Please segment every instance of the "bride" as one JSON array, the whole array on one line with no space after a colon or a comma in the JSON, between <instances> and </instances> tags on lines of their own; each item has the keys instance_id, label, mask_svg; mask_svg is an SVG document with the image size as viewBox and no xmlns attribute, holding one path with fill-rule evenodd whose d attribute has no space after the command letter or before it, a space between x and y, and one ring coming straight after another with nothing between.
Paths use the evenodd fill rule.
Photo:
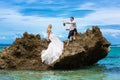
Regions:
<instances>
[{"instance_id":1,"label":"bride","mask_svg":"<svg viewBox=\"0 0 120 80\"><path fill-rule=\"evenodd\" d=\"M62 53L64 44L63 43L63 42L58 39L52 32L51 29L52 29L52 25L50 23L47 28L48 40L51 41L50 44L49 44L47 49L42 51L41 54L42 63L43 62L46 64L51 64L57 60Z\"/></svg>"}]
</instances>

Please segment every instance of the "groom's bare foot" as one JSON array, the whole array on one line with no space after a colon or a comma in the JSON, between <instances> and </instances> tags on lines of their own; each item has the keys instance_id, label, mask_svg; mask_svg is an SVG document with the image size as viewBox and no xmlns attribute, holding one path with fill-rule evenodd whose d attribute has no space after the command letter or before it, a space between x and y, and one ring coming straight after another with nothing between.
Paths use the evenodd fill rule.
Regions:
<instances>
[{"instance_id":1,"label":"groom's bare foot","mask_svg":"<svg viewBox=\"0 0 120 80\"><path fill-rule=\"evenodd\" d=\"M69 44L64 45L67 47Z\"/></svg>"},{"instance_id":2,"label":"groom's bare foot","mask_svg":"<svg viewBox=\"0 0 120 80\"><path fill-rule=\"evenodd\" d=\"M74 40L77 38L73 37L73 41Z\"/></svg>"}]
</instances>

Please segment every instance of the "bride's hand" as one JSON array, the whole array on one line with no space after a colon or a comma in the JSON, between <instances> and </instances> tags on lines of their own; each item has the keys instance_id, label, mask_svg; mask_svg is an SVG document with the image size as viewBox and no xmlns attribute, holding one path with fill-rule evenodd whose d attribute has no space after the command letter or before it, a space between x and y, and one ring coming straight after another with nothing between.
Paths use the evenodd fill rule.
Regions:
<instances>
[{"instance_id":1,"label":"bride's hand","mask_svg":"<svg viewBox=\"0 0 120 80\"><path fill-rule=\"evenodd\" d=\"M48 42L50 42L50 39L47 39Z\"/></svg>"}]
</instances>

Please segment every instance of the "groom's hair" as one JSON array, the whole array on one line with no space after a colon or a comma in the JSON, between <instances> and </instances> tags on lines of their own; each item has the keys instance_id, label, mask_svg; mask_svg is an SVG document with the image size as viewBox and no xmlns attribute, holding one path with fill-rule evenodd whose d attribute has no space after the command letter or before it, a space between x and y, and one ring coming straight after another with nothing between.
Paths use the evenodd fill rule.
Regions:
<instances>
[{"instance_id":1,"label":"groom's hair","mask_svg":"<svg viewBox=\"0 0 120 80\"><path fill-rule=\"evenodd\" d=\"M75 18L73 17L69 17L73 19Z\"/></svg>"}]
</instances>

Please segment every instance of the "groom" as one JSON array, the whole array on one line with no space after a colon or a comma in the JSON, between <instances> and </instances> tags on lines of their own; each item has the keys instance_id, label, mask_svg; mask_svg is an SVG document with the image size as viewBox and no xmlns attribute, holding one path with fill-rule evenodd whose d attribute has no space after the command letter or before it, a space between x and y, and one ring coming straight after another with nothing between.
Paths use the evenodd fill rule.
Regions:
<instances>
[{"instance_id":1,"label":"groom","mask_svg":"<svg viewBox=\"0 0 120 80\"><path fill-rule=\"evenodd\" d=\"M70 37L72 37L74 41L76 38L77 31L76 26L76 22L74 21L74 17L70 17L70 22L66 22L62 23L65 25L66 24L70 24L70 28L66 30L69 30L68 38L66 46L68 46L70 42Z\"/></svg>"}]
</instances>

